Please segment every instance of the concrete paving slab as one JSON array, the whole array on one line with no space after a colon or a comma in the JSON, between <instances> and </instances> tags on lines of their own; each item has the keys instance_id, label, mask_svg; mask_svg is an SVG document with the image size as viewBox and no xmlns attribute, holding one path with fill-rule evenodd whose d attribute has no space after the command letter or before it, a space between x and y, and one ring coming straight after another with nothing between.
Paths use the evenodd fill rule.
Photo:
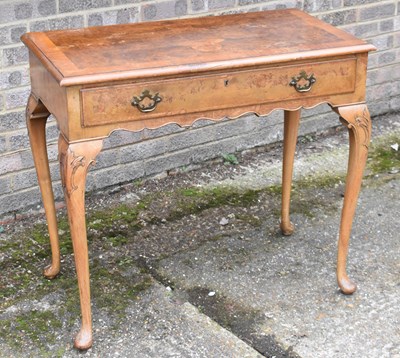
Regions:
<instances>
[{"instance_id":1,"label":"concrete paving slab","mask_svg":"<svg viewBox=\"0 0 400 358\"><path fill-rule=\"evenodd\" d=\"M247 344L206 316L188 302L177 302L171 299L171 293L163 286L155 283L151 288L145 291L134 304L130 304L126 310L124 319L115 329L111 329L109 319L101 312L95 310L94 323L94 330L95 344L88 352L80 352L74 349L70 338L71 332L64 333L62 329L49 327L58 337L57 342L53 347L49 346L47 352L37 350L34 346L22 347L20 351L12 348L0 340L0 357L60 357L100 357L104 358L127 357L146 357L150 358L171 357L211 357L215 358L226 357L261 358L262 356ZM36 301L36 309L46 309L42 303ZM52 302L54 310L57 305L62 305L62 299L58 302ZM69 342L65 347L61 342ZM45 296L44 301L49 299Z\"/></svg>"},{"instance_id":2,"label":"concrete paving slab","mask_svg":"<svg viewBox=\"0 0 400 358\"><path fill-rule=\"evenodd\" d=\"M313 187L303 181L295 185L292 209L296 231L292 237L282 237L278 229L279 190L281 148L253 153L238 166L210 165L206 168L160 180L150 181L141 186L126 186L88 198L88 214L106 208L108 216L112 211L116 221L101 228L93 225L103 220L93 218L89 226L95 344L88 352L81 353L72 349L72 337L79 327L79 306L71 252L65 242L61 276L49 285L40 276L40 270L48 259L48 239L31 231L43 218L29 218L6 226L0 238L4 243L16 241L17 246L0 252L0 266L13 279L0 281L5 288L22 287L5 294L0 311L0 357L227 357L268 357L272 358L345 357L400 357L399 302L400 293L399 232L400 173L380 174L365 181L355 222L349 260L349 273L358 283L359 289L353 296L344 296L337 291L335 275L336 245L343 189L343 176L347 155L347 134L339 131L336 135L302 141L296 156L296 179L310 178L318 183ZM203 205L201 200L195 201L193 188L233 186L234 201L224 200L197 210L189 205L191 201ZM117 215L113 208L121 203L133 205L150 193L152 198L138 216L138 228L134 229L121 219L129 208ZM374 124L375 132L387 134L400 127L399 119L393 115ZM238 203L238 191L256 189L261 192L251 192L247 203ZM125 296L136 285L143 286L138 295ZM325 177L341 177L327 186L320 180ZM190 212L172 211L181 204ZM110 297L114 298L115 306L108 309ZM11 335L3 329L11 326ZM264 190L270 184L275 190ZM120 304L127 297L128 305ZM65 311L65 307L71 307L71 313Z\"/></svg>"},{"instance_id":3,"label":"concrete paving slab","mask_svg":"<svg viewBox=\"0 0 400 358\"><path fill-rule=\"evenodd\" d=\"M301 215L293 217L297 231L290 237L283 237L268 233L266 229L271 223L247 235L247 239L238 235L228 236L214 242L209 242L195 250L184 252L163 260L160 265L160 272L184 290L189 290L195 287L205 287L216 293L213 299L218 300L218 296L259 313L260 319L255 330L261 336L274 335L278 343L303 358L328 357L332 358L359 357L377 358L388 357L400 357L400 224L398 220L400 209L400 178L379 187L365 188L362 193L354 226L348 267L349 275L357 281L359 290L351 296L345 296L336 290L335 273L336 243L339 220L339 211L332 215L326 215L321 211L312 221Z\"/></svg>"}]
</instances>

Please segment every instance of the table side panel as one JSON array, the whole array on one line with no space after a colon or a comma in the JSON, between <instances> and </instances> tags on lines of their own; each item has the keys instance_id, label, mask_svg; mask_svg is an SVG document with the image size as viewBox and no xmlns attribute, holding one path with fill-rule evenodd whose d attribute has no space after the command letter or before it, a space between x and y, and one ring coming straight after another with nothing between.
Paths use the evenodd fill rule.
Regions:
<instances>
[{"instance_id":1,"label":"table side panel","mask_svg":"<svg viewBox=\"0 0 400 358\"><path fill-rule=\"evenodd\" d=\"M359 98L358 102L355 99L354 103L361 102L365 102L366 90L367 73L368 65L368 52L364 53L362 53L357 55L357 62L356 81L355 96ZM347 103L339 103L336 105L344 105Z\"/></svg>"},{"instance_id":2,"label":"table side panel","mask_svg":"<svg viewBox=\"0 0 400 358\"><path fill-rule=\"evenodd\" d=\"M66 88L60 87L57 81L44 66L36 56L30 50L29 56L31 83L31 92L43 103L50 113L54 115L57 121L58 126L63 133L68 137L68 127L67 94Z\"/></svg>"},{"instance_id":3,"label":"table side panel","mask_svg":"<svg viewBox=\"0 0 400 358\"><path fill-rule=\"evenodd\" d=\"M118 123L168 117L191 113L217 110L291 100L354 92L355 88L356 69L357 61L355 56L343 59L289 66L275 67L237 72L230 72L218 75L191 77L175 80L156 81L85 89L81 90L82 102L83 126L96 126L111 123ZM131 105L132 97L141 95L146 89L153 95L158 93L162 100L151 113L143 113ZM302 93L297 92L294 87L289 85L293 77L297 77L302 70L309 75L313 74L316 80L310 91Z\"/></svg>"}]
</instances>

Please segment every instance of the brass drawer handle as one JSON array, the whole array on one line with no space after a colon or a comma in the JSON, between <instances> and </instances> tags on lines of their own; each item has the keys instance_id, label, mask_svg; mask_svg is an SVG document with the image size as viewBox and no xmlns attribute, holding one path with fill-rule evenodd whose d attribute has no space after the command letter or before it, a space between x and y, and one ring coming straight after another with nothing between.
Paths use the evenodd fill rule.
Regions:
<instances>
[{"instance_id":1,"label":"brass drawer handle","mask_svg":"<svg viewBox=\"0 0 400 358\"><path fill-rule=\"evenodd\" d=\"M146 113L151 112L156 109L157 104L161 102L162 100L158 93L151 95L149 90L144 90L140 96L141 97L138 97L134 96L131 102L132 106L137 107L141 112ZM143 103L141 102L146 101Z\"/></svg>"},{"instance_id":2,"label":"brass drawer handle","mask_svg":"<svg viewBox=\"0 0 400 358\"><path fill-rule=\"evenodd\" d=\"M296 91L301 92L307 92L311 90L312 85L316 82L316 77L315 79L314 74L310 74L309 77L305 71L301 71L299 75L296 77L292 77L292 79L289 85L295 87ZM304 84L299 84L300 81L305 82Z\"/></svg>"}]
</instances>

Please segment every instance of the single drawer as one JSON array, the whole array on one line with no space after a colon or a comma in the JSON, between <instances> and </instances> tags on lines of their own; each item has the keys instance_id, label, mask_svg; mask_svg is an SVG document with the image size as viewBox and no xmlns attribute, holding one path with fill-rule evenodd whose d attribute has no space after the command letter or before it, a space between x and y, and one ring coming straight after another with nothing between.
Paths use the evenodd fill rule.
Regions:
<instances>
[{"instance_id":1,"label":"single drawer","mask_svg":"<svg viewBox=\"0 0 400 358\"><path fill-rule=\"evenodd\" d=\"M81 90L82 116L82 123L84 127L131 121L142 120L200 112L205 113L209 111L253 105L292 100L302 98L348 93L354 92L356 76L356 59L352 57L343 59L289 66L273 67L211 75L118 85L106 87L85 88Z\"/></svg>"}]
</instances>

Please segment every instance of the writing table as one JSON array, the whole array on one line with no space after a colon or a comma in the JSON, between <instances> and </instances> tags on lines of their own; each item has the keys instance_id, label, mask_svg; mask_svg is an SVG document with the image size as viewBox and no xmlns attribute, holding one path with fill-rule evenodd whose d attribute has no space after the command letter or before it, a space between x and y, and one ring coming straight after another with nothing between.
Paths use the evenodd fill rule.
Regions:
<instances>
[{"instance_id":1,"label":"writing table","mask_svg":"<svg viewBox=\"0 0 400 358\"><path fill-rule=\"evenodd\" d=\"M82 320L81 328L75 339L75 347L87 350L92 344L92 332L88 254L84 203L86 174L102 147L103 139L118 129L137 131L147 128L156 128L171 123L189 127L196 119L205 118L216 120L226 117L233 118L250 112L263 116L278 108L284 110L284 143L281 226L283 234L289 235L294 231L288 215L294 156L301 108L310 108L322 103L328 103L349 129L350 145L347 180L339 234L337 273L339 287L346 294L354 293L356 286L346 275L346 263L350 233L368 150L371 128L370 116L365 101L365 90L368 53L375 47L298 10L291 9L212 17L109 26L25 34L22 38L30 53L31 94L28 101L26 115L31 146L47 219L52 253L52 263L44 271L45 277L54 278L61 268L56 217L45 138L45 124L50 113L55 116L60 130L59 143L60 168L72 239L80 297Z\"/></svg>"}]
</instances>

